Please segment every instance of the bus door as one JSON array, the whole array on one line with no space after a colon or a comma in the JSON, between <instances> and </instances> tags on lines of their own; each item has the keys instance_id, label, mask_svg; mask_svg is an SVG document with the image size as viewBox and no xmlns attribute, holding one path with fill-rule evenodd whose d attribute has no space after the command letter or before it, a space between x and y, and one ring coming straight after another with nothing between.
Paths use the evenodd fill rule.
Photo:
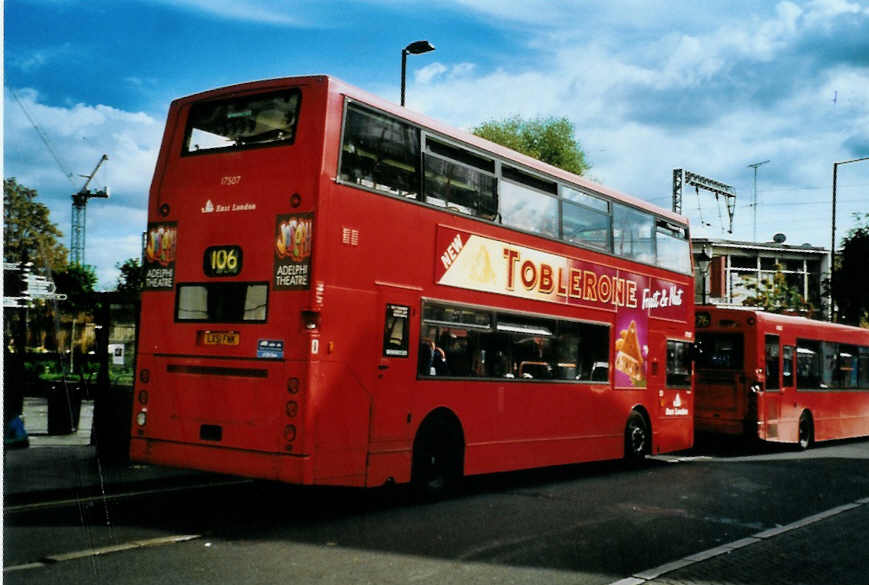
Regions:
<instances>
[{"instance_id":1,"label":"bus door","mask_svg":"<svg viewBox=\"0 0 869 585\"><path fill-rule=\"evenodd\" d=\"M415 383L417 371L417 350L410 342L420 336L411 333L419 321L418 295L403 291L388 290L378 296L377 310L379 315L376 343L376 379L374 387L373 407L370 437L372 441L406 440L409 436L411 409L411 391Z\"/></svg>"},{"instance_id":2,"label":"bus door","mask_svg":"<svg viewBox=\"0 0 869 585\"><path fill-rule=\"evenodd\" d=\"M697 337L700 354L697 358L695 386L695 430L738 435L745 432L747 380L743 370L744 366L744 336L742 332L730 331L723 332L704 331L698 332Z\"/></svg>"},{"instance_id":3,"label":"bus door","mask_svg":"<svg viewBox=\"0 0 869 585\"><path fill-rule=\"evenodd\" d=\"M774 439L778 437L778 426L781 408L783 383L782 376L782 352L779 335L766 334L764 341L764 381L762 398L758 400L758 408L757 419L760 424L758 430L760 437L764 439Z\"/></svg>"}]
</instances>

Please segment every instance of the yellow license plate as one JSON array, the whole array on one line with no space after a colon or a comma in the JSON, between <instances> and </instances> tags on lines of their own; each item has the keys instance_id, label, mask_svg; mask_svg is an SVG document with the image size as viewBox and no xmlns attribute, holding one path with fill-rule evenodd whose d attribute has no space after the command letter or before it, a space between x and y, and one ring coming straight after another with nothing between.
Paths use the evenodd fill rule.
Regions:
<instances>
[{"instance_id":1,"label":"yellow license plate","mask_svg":"<svg viewBox=\"0 0 869 585\"><path fill-rule=\"evenodd\" d=\"M239 333L235 331L206 331L201 333L201 338L204 345L239 345Z\"/></svg>"}]
</instances>

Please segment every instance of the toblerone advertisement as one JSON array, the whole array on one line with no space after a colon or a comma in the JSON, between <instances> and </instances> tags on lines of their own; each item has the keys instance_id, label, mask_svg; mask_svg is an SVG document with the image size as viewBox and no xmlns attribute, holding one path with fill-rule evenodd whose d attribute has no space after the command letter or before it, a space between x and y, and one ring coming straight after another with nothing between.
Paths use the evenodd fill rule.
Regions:
<instances>
[{"instance_id":1,"label":"toblerone advertisement","mask_svg":"<svg viewBox=\"0 0 869 585\"><path fill-rule=\"evenodd\" d=\"M615 311L616 334L614 341L615 387L646 387L649 317L686 322L688 315L684 304L685 290L683 285L585 260L553 254L443 226L438 227L435 266L435 280L437 284L572 306Z\"/></svg>"}]
</instances>

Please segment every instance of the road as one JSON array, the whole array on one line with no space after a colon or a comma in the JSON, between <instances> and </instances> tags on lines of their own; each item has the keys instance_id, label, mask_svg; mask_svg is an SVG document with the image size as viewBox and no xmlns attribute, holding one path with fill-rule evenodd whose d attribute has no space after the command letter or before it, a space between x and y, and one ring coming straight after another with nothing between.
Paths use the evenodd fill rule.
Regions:
<instances>
[{"instance_id":1,"label":"road","mask_svg":"<svg viewBox=\"0 0 869 585\"><path fill-rule=\"evenodd\" d=\"M297 487L247 481L168 491L158 490L122 498L5 510L4 581L9 584L90 583L134 584L249 583L385 584L506 583L570 583L574 584L651 583L866 583L867 552L858 544L869 516L869 503L852 505L869 497L869 439L821 445L805 453L781 448L702 445L688 453L653 458L640 468L629 468L620 463L589 464L468 479L462 496L443 502L420 505L409 502L405 489L395 488L372 491ZM712 549L725 550L728 554L662 576L648 570ZM811 525L774 530L819 513ZM751 566L733 569L739 555L754 555ZM810 558L834 559L832 567ZM733 543L751 545L731 553Z\"/></svg>"}]
</instances>

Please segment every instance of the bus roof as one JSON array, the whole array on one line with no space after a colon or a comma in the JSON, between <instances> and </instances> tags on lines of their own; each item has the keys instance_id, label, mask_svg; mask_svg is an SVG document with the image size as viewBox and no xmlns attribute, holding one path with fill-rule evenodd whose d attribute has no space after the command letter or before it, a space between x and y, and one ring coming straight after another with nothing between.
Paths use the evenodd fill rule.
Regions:
<instances>
[{"instance_id":1,"label":"bus roof","mask_svg":"<svg viewBox=\"0 0 869 585\"><path fill-rule=\"evenodd\" d=\"M794 327L807 327L831 333L869 335L869 329L854 326L806 318L808 317L767 312L751 307L730 307L722 308L706 305L697 305L696 312L706 312L729 316L742 316L749 315L755 317L758 323L762 322L771 325L788 325Z\"/></svg>"},{"instance_id":2,"label":"bus roof","mask_svg":"<svg viewBox=\"0 0 869 585\"><path fill-rule=\"evenodd\" d=\"M249 82L214 89L173 100L173 106L218 96L228 93L249 91L257 89L271 89L296 84L327 83L330 92L343 94L350 98L428 129L501 157L509 159L521 165L561 180L599 193L686 226L689 224L687 217L681 215L582 177L469 133L449 126L422 114L412 111L345 82L335 77L324 75L309 75L305 76L278 78Z\"/></svg>"}]
</instances>

